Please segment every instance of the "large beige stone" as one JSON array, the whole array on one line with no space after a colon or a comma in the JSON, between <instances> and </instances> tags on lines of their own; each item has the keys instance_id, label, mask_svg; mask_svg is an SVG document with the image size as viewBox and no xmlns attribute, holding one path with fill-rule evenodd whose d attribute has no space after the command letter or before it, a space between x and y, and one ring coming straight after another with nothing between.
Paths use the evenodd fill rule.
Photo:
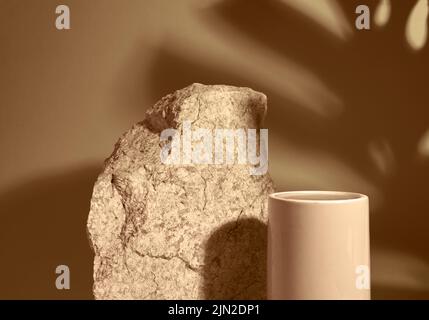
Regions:
<instances>
[{"instance_id":1,"label":"large beige stone","mask_svg":"<svg viewBox=\"0 0 429 320\"><path fill-rule=\"evenodd\" d=\"M160 132L168 127L181 130L185 121L191 121L193 128L259 128L266 111L266 96L247 88L194 84L188 87L166 96L147 112L145 120L133 126L116 144L112 155L106 160L104 169L95 183L88 220L88 230L91 243L95 253L94 266L94 297L99 299L263 299L266 295L266 240L267 194L272 192L272 184L268 175L250 175L248 164L218 165L208 164L168 165L161 162Z\"/></svg>"}]
</instances>

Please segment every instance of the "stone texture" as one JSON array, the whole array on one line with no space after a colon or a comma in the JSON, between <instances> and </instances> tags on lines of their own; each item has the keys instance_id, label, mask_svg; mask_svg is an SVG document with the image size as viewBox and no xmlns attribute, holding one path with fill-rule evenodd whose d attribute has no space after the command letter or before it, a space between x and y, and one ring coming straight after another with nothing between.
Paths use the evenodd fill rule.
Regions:
<instances>
[{"instance_id":1,"label":"stone texture","mask_svg":"<svg viewBox=\"0 0 429 320\"><path fill-rule=\"evenodd\" d=\"M160 132L167 127L181 130L184 120L192 120L192 128L259 128L266 112L266 96L247 88L194 84L188 87L166 96L147 112L145 120L135 125L120 138L94 186L88 222L89 238L95 254L94 263L94 295L96 299L264 299L266 295L266 240L267 194L272 192L272 184L268 175L255 176L249 175L249 165L167 165L162 163L160 157Z\"/></svg>"}]
</instances>

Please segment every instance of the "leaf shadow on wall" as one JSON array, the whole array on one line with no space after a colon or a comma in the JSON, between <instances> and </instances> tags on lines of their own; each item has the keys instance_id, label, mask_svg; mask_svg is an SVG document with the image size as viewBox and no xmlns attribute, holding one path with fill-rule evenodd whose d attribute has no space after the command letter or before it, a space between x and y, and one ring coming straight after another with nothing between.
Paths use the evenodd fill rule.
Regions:
<instances>
[{"instance_id":1,"label":"leaf shadow on wall","mask_svg":"<svg viewBox=\"0 0 429 320\"><path fill-rule=\"evenodd\" d=\"M0 298L5 299L92 299L92 272L93 256L86 233L86 224L93 184L100 169L95 166L72 170L61 174L41 178L30 181L14 188L7 192L0 195L1 221L2 231L0 235L0 256L1 264L0 281L1 285ZM70 268L70 290L57 290L55 286L55 268L62 263Z\"/></svg>"},{"instance_id":2,"label":"leaf shadow on wall","mask_svg":"<svg viewBox=\"0 0 429 320\"><path fill-rule=\"evenodd\" d=\"M261 79L247 78L237 70L219 67L221 58L214 64L185 55L179 55L167 46L160 49L158 57L153 66L152 92L157 98L169 92L196 82L207 84L228 84L251 87L268 95L269 111L265 124L270 130L270 134L310 149L328 152L345 163L374 184L383 196L381 206L371 212L371 248L394 250L412 255L429 265L429 236L427 232L429 205L427 194L429 175L428 159L419 162L416 147L420 138L429 127L428 97L426 88L428 69L427 47L418 52L411 52L404 41L403 32L412 3L408 2L394 3L391 20L385 28L359 32L355 30L352 37L344 43L328 35L315 23L287 6L279 7L278 2L262 0L233 0L221 2L204 13L205 20L215 28L219 22L228 24L259 45L295 60L316 74L344 100L344 112L334 119L321 119L294 102L284 98L281 93L266 87ZM395 265L384 266L378 265L377 256L372 255L372 271L385 272L390 271L392 278L388 283L373 283L373 298L429 299L429 291L410 287L402 287L395 282ZM386 141L393 152L394 157L392 169L384 173L375 165L368 149L376 141ZM354 26L355 10L360 1L337 1L345 12L351 26ZM428 275L409 274L404 277L421 277L427 280ZM302 185L302 189L311 189L313 185ZM376 2L367 1L372 8ZM326 168L314 168L314 170L326 170Z\"/></svg>"}]
</instances>

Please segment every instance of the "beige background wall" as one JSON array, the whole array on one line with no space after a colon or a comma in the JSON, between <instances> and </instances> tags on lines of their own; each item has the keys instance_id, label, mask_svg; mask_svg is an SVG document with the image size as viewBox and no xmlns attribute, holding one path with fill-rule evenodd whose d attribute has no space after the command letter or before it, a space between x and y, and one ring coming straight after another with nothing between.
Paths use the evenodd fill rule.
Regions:
<instances>
[{"instance_id":1,"label":"beige background wall","mask_svg":"<svg viewBox=\"0 0 429 320\"><path fill-rule=\"evenodd\" d=\"M424 136L429 128L429 116L427 88L429 50L412 51L405 41L404 30L413 1L393 0L392 18L385 27L359 32L354 28L354 11L357 4L365 3L374 8L377 1L295 0L181 0L70 0L66 1L36 0L0 0L0 298L92 298L92 255L86 237L85 225L92 185L118 137L134 123L143 119L145 110L165 94L194 82L231 84L250 87L268 94L269 110L266 125L270 131L270 171L279 190L306 189L333 189L363 192L370 195L372 204L371 220L373 283L373 297L378 298L429 298L429 206L427 181L429 177L428 144ZM71 269L71 291L57 291L54 286L55 266L66 263ZM71 30L59 31L54 28L55 9L58 4L68 4L71 10Z\"/></svg>"}]
</instances>

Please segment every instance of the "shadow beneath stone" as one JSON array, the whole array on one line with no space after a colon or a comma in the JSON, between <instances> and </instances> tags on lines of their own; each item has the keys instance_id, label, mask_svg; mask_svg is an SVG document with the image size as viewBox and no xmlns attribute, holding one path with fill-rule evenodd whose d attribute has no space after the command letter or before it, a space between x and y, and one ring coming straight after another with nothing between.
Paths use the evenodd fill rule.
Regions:
<instances>
[{"instance_id":1,"label":"shadow beneath stone","mask_svg":"<svg viewBox=\"0 0 429 320\"><path fill-rule=\"evenodd\" d=\"M254 218L245 218L238 221L225 224L213 232L206 245L203 273L203 290L205 299L266 299L266 261L267 239L267 228L266 224Z\"/></svg>"}]
</instances>

